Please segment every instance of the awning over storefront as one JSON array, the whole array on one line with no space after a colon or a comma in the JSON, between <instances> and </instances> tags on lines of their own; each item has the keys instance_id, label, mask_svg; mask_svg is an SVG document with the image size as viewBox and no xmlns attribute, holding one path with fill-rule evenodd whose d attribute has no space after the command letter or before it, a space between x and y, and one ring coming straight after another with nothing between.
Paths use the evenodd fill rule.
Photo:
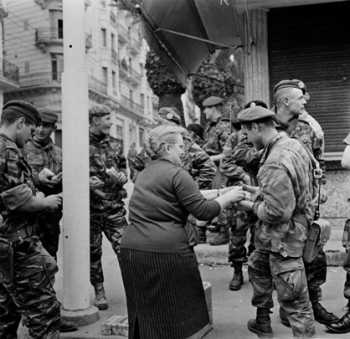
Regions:
<instances>
[{"instance_id":1,"label":"awning over storefront","mask_svg":"<svg viewBox=\"0 0 350 339\"><path fill-rule=\"evenodd\" d=\"M240 45L237 29L236 13L232 1L224 0L144 0L142 4L139 8L143 21L145 36L151 48L157 52L168 65L171 70L175 73L180 81L185 83L186 77L195 71L205 56L219 48L231 48Z\"/></svg>"}]
</instances>

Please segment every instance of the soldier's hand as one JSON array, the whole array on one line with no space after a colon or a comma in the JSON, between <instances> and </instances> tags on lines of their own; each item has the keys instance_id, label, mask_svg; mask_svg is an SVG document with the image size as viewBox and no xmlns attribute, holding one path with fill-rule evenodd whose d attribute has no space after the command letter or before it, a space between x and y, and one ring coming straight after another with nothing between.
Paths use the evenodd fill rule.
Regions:
<instances>
[{"instance_id":1,"label":"soldier's hand","mask_svg":"<svg viewBox=\"0 0 350 339\"><path fill-rule=\"evenodd\" d=\"M91 176L89 180L90 188L93 189L97 189L103 187L104 185L103 181L101 180L96 176L92 176L92 178Z\"/></svg>"},{"instance_id":2,"label":"soldier's hand","mask_svg":"<svg viewBox=\"0 0 350 339\"><path fill-rule=\"evenodd\" d=\"M53 178L55 174L50 170L47 168L45 168L41 170L38 175L38 178L41 184L48 187L53 187L55 183L53 181L52 183L52 178Z\"/></svg>"},{"instance_id":3,"label":"soldier's hand","mask_svg":"<svg viewBox=\"0 0 350 339\"><path fill-rule=\"evenodd\" d=\"M260 193L260 188L257 186L253 186L244 184L242 187L243 187L243 190L249 193L250 193L250 199L254 201L255 200L256 200L258 196L259 196L261 192Z\"/></svg>"},{"instance_id":4,"label":"soldier's hand","mask_svg":"<svg viewBox=\"0 0 350 339\"><path fill-rule=\"evenodd\" d=\"M127 181L128 180L126 175L122 172L117 171L114 167L107 169L106 172L114 183L120 185L124 185Z\"/></svg>"},{"instance_id":5,"label":"soldier's hand","mask_svg":"<svg viewBox=\"0 0 350 339\"><path fill-rule=\"evenodd\" d=\"M327 193L326 193L325 189L321 187L320 194L320 204L321 204L325 203L328 199Z\"/></svg>"},{"instance_id":6,"label":"soldier's hand","mask_svg":"<svg viewBox=\"0 0 350 339\"><path fill-rule=\"evenodd\" d=\"M55 175L51 178L51 182L52 182L56 184L60 183L62 180L62 172L59 173Z\"/></svg>"},{"instance_id":7,"label":"soldier's hand","mask_svg":"<svg viewBox=\"0 0 350 339\"><path fill-rule=\"evenodd\" d=\"M46 209L54 211L61 208L62 206L62 196L57 194L58 195L50 195L44 198L43 201L44 204Z\"/></svg>"},{"instance_id":8,"label":"soldier's hand","mask_svg":"<svg viewBox=\"0 0 350 339\"><path fill-rule=\"evenodd\" d=\"M35 196L40 199L42 199L46 196L45 195L43 192L39 191L37 192L36 192Z\"/></svg>"}]
</instances>

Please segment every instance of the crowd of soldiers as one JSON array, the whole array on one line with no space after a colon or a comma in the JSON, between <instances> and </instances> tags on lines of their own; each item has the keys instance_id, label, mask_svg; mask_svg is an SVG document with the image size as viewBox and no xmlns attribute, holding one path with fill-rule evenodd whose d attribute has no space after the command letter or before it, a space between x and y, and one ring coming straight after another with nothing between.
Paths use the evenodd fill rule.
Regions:
<instances>
[{"instance_id":1,"label":"crowd of soldiers","mask_svg":"<svg viewBox=\"0 0 350 339\"><path fill-rule=\"evenodd\" d=\"M228 259L234 269L228 289L235 291L240 289L243 283L242 265L248 261L248 271L253 290L252 304L257 308L256 317L248 322L248 329L259 336L273 337L270 315L273 306L272 291L277 290L281 322L291 328L295 337L310 337L315 334L314 320L325 325L331 333L350 333L350 310L340 319L325 309L320 302L322 294L321 287L326 281L327 267L326 256L323 250L324 241L327 237L328 225L319 218L319 204L327 200L322 187L325 182L323 154L324 138L322 128L304 108L310 97L302 80L281 80L273 89L274 108L269 109L264 101L249 101L235 119L223 117L224 99L213 96L206 98L203 103L207 125L192 124L183 129L185 148L182 164L202 190L240 185L250 193L251 199L237 203L221 212L220 216L208 224L189 215L187 225L197 233L194 244L207 242L207 234L214 233L209 243L214 246L228 243ZM57 271L57 255L62 213L62 151L50 138L56 127L57 113L47 109L38 110L27 102L16 100L5 104L2 111L0 131L0 338L17 338L17 330L21 320L28 329L31 338L59 338L59 332L77 330L74 325L60 318L60 305L53 288L54 278ZM90 137L90 280L95 292L94 304L100 310L107 310L108 304L105 293L102 263L102 232L107 237L118 259L120 240L127 223L124 201L126 194L124 186L128 180L127 164L118 140L110 136L112 110L104 105L96 105L89 110ZM146 145L138 154L134 147L128 154L129 175L132 181L137 180L137 174L145 168L154 155ZM182 125L179 113L175 107L164 107L159 110L157 125ZM344 295L349 297L349 274Z\"/></svg>"}]
</instances>

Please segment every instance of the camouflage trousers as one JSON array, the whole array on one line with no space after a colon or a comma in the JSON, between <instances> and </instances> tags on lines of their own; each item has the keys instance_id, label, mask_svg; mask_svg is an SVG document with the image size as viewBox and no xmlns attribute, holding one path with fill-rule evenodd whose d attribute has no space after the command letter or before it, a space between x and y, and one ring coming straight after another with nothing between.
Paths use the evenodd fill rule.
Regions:
<instances>
[{"instance_id":1,"label":"camouflage trousers","mask_svg":"<svg viewBox=\"0 0 350 339\"><path fill-rule=\"evenodd\" d=\"M321 286L323 284L326 282L327 272L327 264L326 255L323 249L321 249L315 259L310 263L304 262L305 267L305 271L307 279L310 299L311 303L316 303L320 301L322 295Z\"/></svg>"},{"instance_id":2,"label":"camouflage trousers","mask_svg":"<svg viewBox=\"0 0 350 339\"><path fill-rule=\"evenodd\" d=\"M43 247L38 237L31 237L19 242L13 242L14 254L14 276L12 282L5 279L0 285L0 338L5 339L13 339L17 338L17 331L21 318L28 329L31 338L39 339L58 338L60 319L60 304L56 298L56 295L52 285L52 281L57 270L57 266L55 261Z\"/></svg>"},{"instance_id":3,"label":"camouflage trousers","mask_svg":"<svg viewBox=\"0 0 350 339\"><path fill-rule=\"evenodd\" d=\"M312 306L309 298L308 289L303 260L300 258L283 257L277 253L273 253L265 250L258 249L253 252L248 261L248 267L249 279L253 288L253 292L252 305L258 308L272 309L273 305L272 293L274 288L276 289L280 306L286 314L290 323L294 337L311 337L315 332L314 319Z\"/></svg>"},{"instance_id":4,"label":"camouflage trousers","mask_svg":"<svg viewBox=\"0 0 350 339\"><path fill-rule=\"evenodd\" d=\"M346 253L347 254L346 257L344 261L344 266L343 264L344 269L346 272L346 278L344 286L344 297L349 300L350 300L350 252L348 249Z\"/></svg>"},{"instance_id":5,"label":"camouflage trousers","mask_svg":"<svg viewBox=\"0 0 350 339\"><path fill-rule=\"evenodd\" d=\"M125 211L124 209L120 211L120 216L116 218L114 214L112 220L108 214L102 213L97 214L93 213L91 214L90 231L90 280L92 285L95 286L96 284L104 282L104 278L101 260L102 256L102 234L103 232L111 244L113 249L119 261L120 243L124 228L127 226L127 222L125 218Z\"/></svg>"},{"instance_id":6,"label":"camouflage trousers","mask_svg":"<svg viewBox=\"0 0 350 339\"><path fill-rule=\"evenodd\" d=\"M250 255L254 250L254 228L256 220L256 217L251 213L243 211L238 211L232 208L227 211L228 217L227 223L229 228L229 249L228 260L232 265L236 262L247 262L247 255ZM250 242L248 246L248 254L245 246L247 239L247 233L250 229Z\"/></svg>"},{"instance_id":7,"label":"camouflage trousers","mask_svg":"<svg viewBox=\"0 0 350 339\"><path fill-rule=\"evenodd\" d=\"M54 212L41 214L38 221L39 223L40 240L41 240L43 246L52 257L57 261L57 254L59 245L60 225L59 223L62 217L62 213L60 212Z\"/></svg>"}]
</instances>

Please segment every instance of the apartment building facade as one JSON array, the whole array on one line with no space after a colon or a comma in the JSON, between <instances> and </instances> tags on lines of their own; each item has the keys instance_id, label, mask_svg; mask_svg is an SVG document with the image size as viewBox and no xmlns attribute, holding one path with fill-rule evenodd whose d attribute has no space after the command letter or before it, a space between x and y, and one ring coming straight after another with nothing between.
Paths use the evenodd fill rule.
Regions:
<instances>
[{"instance_id":1,"label":"apartment building facade","mask_svg":"<svg viewBox=\"0 0 350 339\"><path fill-rule=\"evenodd\" d=\"M145 132L152 126L154 106L153 94L147 83L144 70L144 64L147 51L147 46L141 35L139 22L128 12L118 9L113 0L99 0L91 1L85 0L86 61L90 104L97 103L106 104L113 109L111 135L119 139L125 154L130 146L134 142L137 148L142 146ZM63 27L62 0L10 0L6 7L8 14L4 21L4 52L8 60L18 65L19 69L18 75L19 87L6 90L3 100L20 99L27 100L39 107L48 107L61 114L61 81L64 68L63 59ZM57 144L61 143L61 125L60 122L55 137Z\"/></svg>"},{"instance_id":2,"label":"apartment building facade","mask_svg":"<svg viewBox=\"0 0 350 339\"><path fill-rule=\"evenodd\" d=\"M0 37L2 37L0 40L0 107L2 107L4 98L4 92L11 90L17 89L19 86L19 68L14 64L8 61L4 52L3 44L4 30L4 20L8 14L5 7L4 3L0 0Z\"/></svg>"}]
</instances>

